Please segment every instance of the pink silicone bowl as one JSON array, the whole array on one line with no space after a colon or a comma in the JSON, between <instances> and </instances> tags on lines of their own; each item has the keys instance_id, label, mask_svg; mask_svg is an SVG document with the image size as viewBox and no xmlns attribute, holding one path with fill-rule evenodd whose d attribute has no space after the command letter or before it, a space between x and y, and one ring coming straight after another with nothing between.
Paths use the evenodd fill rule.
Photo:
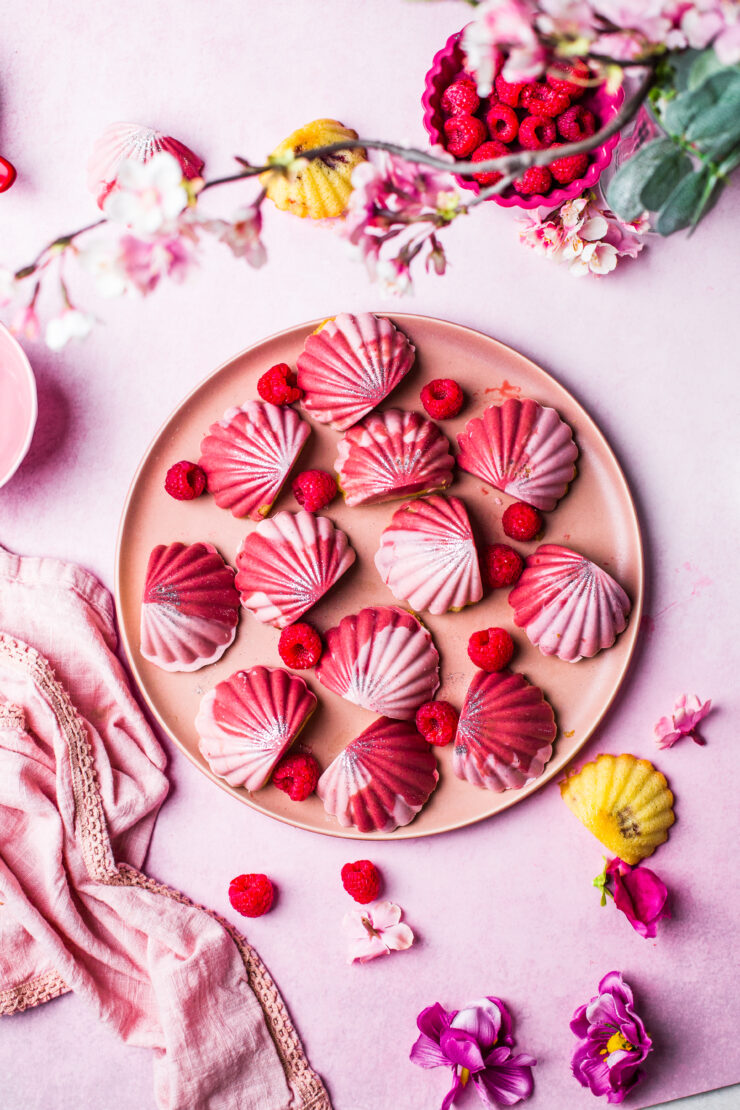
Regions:
<instances>
[{"instance_id":1,"label":"pink silicone bowl","mask_svg":"<svg viewBox=\"0 0 740 1110\"><path fill-rule=\"evenodd\" d=\"M422 103L424 110L423 123L434 145L444 146L443 124L445 116L441 108L441 98L445 89L464 68L464 57L460 43L462 30L452 35L434 57L432 65L426 76ZM592 157L585 175L564 187L553 189L546 195L521 196L510 188L503 194L489 198L504 207L517 207L528 209L543 207L551 209L570 199L580 196L584 190L596 184L601 174L609 163L619 137L618 133L591 152ZM587 93L580 102L593 111L601 126L618 111L623 99L623 90L611 96L602 86ZM455 177L459 185L476 193L480 191L480 184L470 179Z\"/></svg>"}]
</instances>

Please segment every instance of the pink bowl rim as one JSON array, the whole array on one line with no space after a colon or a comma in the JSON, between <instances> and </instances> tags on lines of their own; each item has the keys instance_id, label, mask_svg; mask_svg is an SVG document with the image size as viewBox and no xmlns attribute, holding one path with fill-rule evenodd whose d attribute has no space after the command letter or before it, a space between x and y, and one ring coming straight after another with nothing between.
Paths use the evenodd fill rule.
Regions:
<instances>
[{"instance_id":1,"label":"pink bowl rim","mask_svg":"<svg viewBox=\"0 0 740 1110\"><path fill-rule=\"evenodd\" d=\"M16 473L28 453L34 435L38 414L38 397L35 376L30 363L22 347L8 329L0 322L0 332L9 345L25 375L29 387L30 407L28 413L28 426L25 438L18 454L8 471L0 474L0 488L6 485Z\"/></svg>"},{"instance_id":2,"label":"pink bowl rim","mask_svg":"<svg viewBox=\"0 0 740 1110\"><path fill-rule=\"evenodd\" d=\"M613 151L619 139L619 131L592 152L597 157L589 165L586 175L563 188L552 190L546 195L536 194L527 198L515 194L511 196L493 196L488 198L500 206L508 208L517 207L525 209L545 208L551 210L568 200L577 198L587 189L593 187L599 179L603 171L611 162ZM443 64L454 54L464 28L451 35L434 57L431 67L425 77L425 88L421 102L424 109L423 122L425 129L435 145L441 145L442 136L432 121L436 110L433 101L437 95L436 83L441 75ZM477 194L481 189L477 182L456 175L456 180L461 187ZM621 88L616 94L608 95L608 104L616 110L621 104L625 94Z\"/></svg>"}]
</instances>

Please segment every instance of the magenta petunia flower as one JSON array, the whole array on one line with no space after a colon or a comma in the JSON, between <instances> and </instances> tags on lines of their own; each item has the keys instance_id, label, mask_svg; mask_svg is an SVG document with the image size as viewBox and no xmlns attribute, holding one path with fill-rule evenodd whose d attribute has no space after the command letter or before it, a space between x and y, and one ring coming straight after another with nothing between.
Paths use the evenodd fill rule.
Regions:
<instances>
[{"instance_id":1,"label":"magenta petunia flower","mask_svg":"<svg viewBox=\"0 0 740 1110\"><path fill-rule=\"evenodd\" d=\"M639 1067L652 1049L652 1042L646 1032L642 1021L635 1011L633 993L618 971L610 971L599 983L598 994L574 1013L571 1028L580 1041L573 1055L571 1063L573 1074L583 1086L589 1088L595 1096L606 1096L608 1104L620 1104L642 1076Z\"/></svg>"},{"instance_id":2,"label":"magenta petunia flower","mask_svg":"<svg viewBox=\"0 0 740 1110\"><path fill-rule=\"evenodd\" d=\"M443 1100L440 1110L449 1110L456 1097L471 1079L484 1105L488 1107L509 1106L528 1098L533 1090L532 1068L537 1060L526 1054L513 1055L512 1022L506 1006L500 999L488 996L471 1003L459 1011L446 1011L439 1002L423 1010L416 1020L421 1034L410 1051L410 1060L423 1068L450 1067L454 1074L453 1085Z\"/></svg>"},{"instance_id":3,"label":"magenta petunia flower","mask_svg":"<svg viewBox=\"0 0 740 1110\"><path fill-rule=\"evenodd\" d=\"M657 723L654 730L658 746L663 749L669 748L684 736L690 736L695 743L703 746L704 740L696 731L699 724L709 712L712 704L710 700L702 703L696 695L683 695L679 696L671 716L662 717Z\"/></svg>"},{"instance_id":4,"label":"magenta petunia flower","mask_svg":"<svg viewBox=\"0 0 740 1110\"><path fill-rule=\"evenodd\" d=\"M615 857L606 867L606 875L612 878L614 905L625 914L633 928L644 938L655 938L657 931L657 925L660 920L672 917L667 905L668 897L668 890L660 878L651 870L642 866L634 868L620 859Z\"/></svg>"}]
</instances>

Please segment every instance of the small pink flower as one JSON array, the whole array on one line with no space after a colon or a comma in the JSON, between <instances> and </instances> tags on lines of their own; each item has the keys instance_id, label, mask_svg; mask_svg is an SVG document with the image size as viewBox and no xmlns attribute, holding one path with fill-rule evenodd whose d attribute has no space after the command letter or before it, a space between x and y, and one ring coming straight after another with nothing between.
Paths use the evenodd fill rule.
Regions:
<instances>
[{"instance_id":1,"label":"small pink flower","mask_svg":"<svg viewBox=\"0 0 740 1110\"><path fill-rule=\"evenodd\" d=\"M372 906L348 912L343 919L342 926L348 937L348 962L358 961L364 963L381 956L387 955L392 951L400 951L410 948L414 941L414 934L408 925L400 923L402 914L400 907L388 901L382 901Z\"/></svg>"},{"instance_id":2,"label":"small pink flower","mask_svg":"<svg viewBox=\"0 0 740 1110\"><path fill-rule=\"evenodd\" d=\"M616 908L623 912L634 929L645 938L654 938L657 933L657 925L660 920L672 917L667 905L668 890L660 878L651 869L641 866L634 868L617 857L608 863L605 870L605 876L612 879L614 889L612 893Z\"/></svg>"},{"instance_id":3,"label":"small pink flower","mask_svg":"<svg viewBox=\"0 0 740 1110\"><path fill-rule=\"evenodd\" d=\"M500 50L506 50L506 59L502 73L505 80L513 82L534 79L543 71L546 60L546 51L535 30L536 8L527 0L485 0L477 8L474 16L463 32L462 43L469 69L476 75L479 94L486 97L490 94L500 58Z\"/></svg>"},{"instance_id":4,"label":"small pink flower","mask_svg":"<svg viewBox=\"0 0 740 1110\"><path fill-rule=\"evenodd\" d=\"M194 236L192 228L180 228L180 233L162 235L152 239L141 239L131 235L122 236L120 242L120 264L126 279L144 296L155 289L162 277L167 277L177 282L184 281L194 261Z\"/></svg>"},{"instance_id":5,"label":"small pink flower","mask_svg":"<svg viewBox=\"0 0 740 1110\"><path fill-rule=\"evenodd\" d=\"M215 235L219 240L227 245L235 257L245 259L249 265L255 268L261 267L267 259L266 249L260 237L262 222L261 212L258 206L244 206L236 211L231 221L218 219L204 220L201 226L208 232Z\"/></svg>"},{"instance_id":6,"label":"small pink flower","mask_svg":"<svg viewBox=\"0 0 740 1110\"><path fill-rule=\"evenodd\" d=\"M658 745L662 749L669 748L684 736L690 736L695 743L701 745L705 742L696 731L698 725L710 711L712 703L710 699L703 703L696 695L689 695L683 694L677 701L671 717L662 717L657 723L654 730Z\"/></svg>"},{"instance_id":7,"label":"small pink flower","mask_svg":"<svg viewBox=\"0 0 740 1110\"><path fill-rule=\"evenodd\" d=\"M174 156L163 151L153 156L149 162L143 164L132 160L124 161L117 170L117 189L107 197L103 207L106 216L114 222L125 224L137 235L150 235L158 232L174 221L186 206L188 195L183 183L183 173L181 165Z\"/></svg>"}]
</instances>

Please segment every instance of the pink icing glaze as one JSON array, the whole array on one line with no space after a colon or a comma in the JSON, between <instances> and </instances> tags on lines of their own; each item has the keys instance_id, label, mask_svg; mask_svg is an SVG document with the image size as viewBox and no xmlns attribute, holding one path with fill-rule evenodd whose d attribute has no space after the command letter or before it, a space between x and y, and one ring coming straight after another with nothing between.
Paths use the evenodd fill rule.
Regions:
<instances>
[{"instance_id":1,"label":"pink icing glaze","mask_svg":"<svg viewBox=\"0 0 740 1110\"><path fill-rule=\"evenodd\" d=\"M0 325L0 486L10 479L17 469L28 450L36 421L37 411L36 388L30 365L19 345L5 328Z\"/></svg>"},{"instance_id":2,"label":"pink icing glaze","mask_svg":"<svg viewBox=\"0 0 740 1110\"><path fill-rule=\"evenodd\" d=\"M130 123L113 123L95 140L87 168L87 183L101 210L110 193L116 188L116 177L122 161L129 160L146 163L156 154L163 151L173 155L179 163L186 179L192 179L199 176L204 166L203 160L180 141L150 128Z\"/></svg>"}]
</instances>

